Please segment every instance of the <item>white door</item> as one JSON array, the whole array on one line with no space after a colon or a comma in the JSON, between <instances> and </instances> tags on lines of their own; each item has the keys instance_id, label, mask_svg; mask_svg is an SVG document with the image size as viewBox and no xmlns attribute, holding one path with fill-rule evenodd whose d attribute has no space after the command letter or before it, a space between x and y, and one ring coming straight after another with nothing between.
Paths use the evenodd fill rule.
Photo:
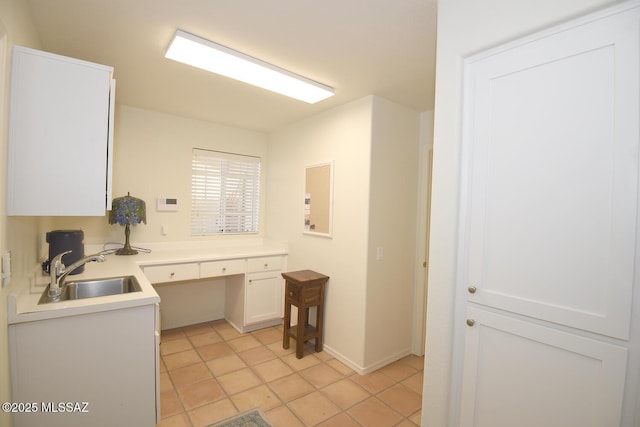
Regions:
<instances>
[{"instance_id":1,"label":"white door","mask_svg":"<svg viewBox=\"0 0 640 427\"><path fill-rule=\"evenodd\" d=\"M474 323L466 335L465 370L465 387L462 394L461 426L512 427L609 427L619 426L627 353L626 348L573 334L480 309L469 308L467 315Z\"/></svg>"},{"instance_id":2,"label":"white door","mask_svg":"<svg viewBox=\"0 0 640 427\"><path fill-rule=\"evenodd\" d=\"M467 328L464 360L461 426L614 426L620 424L634 281L638 179L640 9L637 2L579 20L474 57L465 62L465 169L467 186L463 191L463 234L460 269L461 287L467 291L467 317L476 323ZM532 322L520 329L521 322Z\"/></svg>"},{"instance_id":3,"label":"white door","mask_svg":"<svg viewBox=\"0 0 640 427\"><path fill-rule=\"evenodd\" d=\"M255 273L247 276L245 324L248 324L277 319L283 317L282 311L283 305L283 280L278 271L267 273Z\"/></svg>"}]
</instances>

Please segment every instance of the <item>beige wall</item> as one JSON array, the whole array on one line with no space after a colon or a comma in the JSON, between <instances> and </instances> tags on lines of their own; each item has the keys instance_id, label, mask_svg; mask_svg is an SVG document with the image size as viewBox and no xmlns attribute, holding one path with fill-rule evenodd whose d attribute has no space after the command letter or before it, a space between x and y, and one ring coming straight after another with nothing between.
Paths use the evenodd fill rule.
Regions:
<instances>
[{"instance_id":1,"label":"beige wall","mask_svg":"<svg viewBox=\"0 0 640 427\"><path fill-rule=\"evenodd\" d=\"M373 105L369 217L367 259L368 257L366 301L365 367L379 367L411 352L414 286L414 274L417 231L418 193L419 113L380 98L375 98ZM378 249L382 256L378 260Z\"/></svg>"},{"instance_id":2,"label":"beige wall","mask_svg":"<svg viewBox=\"0 0 640 427\"><path fill-rule=\"evenodd\" d=\"M124 195L128 191L147 202L147 223L133 227L131 235L132 243L197 240L238 239L237 236L202 237L192 238L190 234L190 204L191 148L195 147L234 152L259 156L266 160L267 152L267 134L162 114L125 106L117 106L114 148L114 171L113 188L114 196ZM107 217L6 217L6 176L0 173L1 194L0 201L0 251L8 249L12 251L13 283L26 283L26 278L47 255L47 246L44 240L44 232L55 229L83 229L86 244L102 244L106 242L124 242L123 227L108 224ZM7 31L9 43L39 48L28 18L28 11L22 8L23 2L0 0L0 38ZM10 394L6 307L7 294L14 289L11 285L0 292L0 401L11 401ZM8 106L6 96L3 94L0 148L0 163L6 164L7 133L6 128ZM181 205L178 213L156 212L156 196L178 197ZM7 414L0 412L0 426L10 426L10 420ZM162 224L167 224L169 232L165 237L160 232ZM262 200L262 224L265 224L264 194ZM12 27L4 25L4 18L9 16Z\"/></svg>"},{"instance_id":3,"label":"beige wall","mask_svg":"<svg viewBox=\"0 0 640 427\"><path fill-rule=\"evenodd\" d=\"M116 112L114 143L113 196L118 197L129 194L145 201L147 208L147 223L131 227L131 244L160 242L193 241L224 239L233 236L202 236L192 237L190 229L191 165L192 147L259 156L263 159L263 168L267 171L267 134L207 122L179 117L118 104ZM124 230L121 226L108 224L108 217L63 217L52 219L48 229L83 229L86 243L101 244L108 242L124 242ZM178 197L179 212L157 212L156 201L157 196ZM258 236L262 236L265 222L265 180L263 180L261 215L262 229ZM162 235L160 227L167 224L168 235Z\"/></svg>"},{"instance_id":4,"label":"beige wall","mask_svg":"<svg viewBox=\"0 0 640 427\"><path fill-rule=\"evenodd\" d=\"M269 146L268 202L267 211L268 222L267 233L271 237L287 240L289 245L288 270L310 269L331 276L327 289L325 316L325 345L345 358L360 366L364 366L364 338L368 216L372 96L350 103L278 130L271 135ZM303 234L304 180L305 166L328 162L334 161L334 182L333 239Z\"/></svg>"},{"instance_id":5,"label":"beige wall","mask_svg":"<svg viewBox=\"0 0 640 427\"><path fill-rule=\"evenodd\" d=\"M118 105L116 111L114 166L114 197L129 193L147 202L147 224L134 227L131 234L132 244L194 240L189 232L190 160L192 146L257 155L265 158L262 219L263 228L259 236L288 240L290 249L288 269L313 269L332 276L327 292L326 345L357 368L364 370L378 366L410 351L416 215L419 113L374 96L369 96L286 127L270 135ZM43 232L54 229L79 228L84 229L86 244L99 244L109 241L123 242L122 227L107 224L107 217L34 218L16 217L7 218L5 212L6 178L0 173L0 250L10 249L13 253L14 281L25 278L46 254L46 244L36 245ZM333 238L303 235L304 166L334 161L334 185ZM38 37L22 0L0 0L0 37L6 33L9 47L13 44L39 48ZM0 372L0 399L10 402L6 312L6 297L10 287L0 293ZM7 97L3 94L0 119L0 163L6 164L6 137ZM179 197L180 209L177 213L155 212L157 196ZM0 425L10 425L9 416L0 412ZM160 232L162 223L168 225L169 234L165 237ZM377 247L383 247L383 260L376 260ZM230 236L204 238L215 240ZM6 77L2 86L8 88Z\"/></svg>"},{"instance_id":6,"label":"beige wall","mask_svg":"<svg viewBox=\"0 0 640 427\"><path fill-rule=\"evenodd\" d=\"M439 2L436 71L436 94L434 129L434 147L433 182L430 243L429 278L424 388L422 414L422 425L429 427L439 427L449 425L449 404L456 382L451 388L452 364L454 292L455 284L459 186L462 94L462 60L472 54L615 2L604 0L542 0L534 2L526 0L445 0Z\"/></svg>"},{"instance_id":7,"label":"beige wall","mask_svg":"<svg viewBox=\"0 0 640 427\"><path fill-rule=\"evenodd\" d=\"M7 218L6 213L6 169L2 167L0 175L0 254L9 249L12 253L12 281L7 287L0 289L0 402L11 401L8 346L7 335L7 296L12 290L15 283L26 277L33 265L29 261L35 258L36 247L35 242L35 231L37 227L37 220L32 218ZM14 44L36 48L40 46L37 32L33 26L25 2L21 0L0 0L0 164L7 165L7 134L11 49ZM11 426L11 418L9 414L0 411L0 426Z\"/></svg>"},{"instance_id":8,"label":"beige wall","mask_svg":"<svg viewBox=\"0 0 640 427\"><path fill-rule=\"evenodd\" d=\"M288 240L290 252L288 266L289 270L310 269L330 275L325 312L325 343L327 348L357 369L365 371L410 351L417 191L418 113L377 97L369 96L283 128L273 133L269 141L268 208L268 236ZM334 161L334 183L333 238L303 235L304 166ZM383 260L376 261L376 249L383 246ZM406 192L396 189L403 184Z\"/></svg>"}]
</instances>

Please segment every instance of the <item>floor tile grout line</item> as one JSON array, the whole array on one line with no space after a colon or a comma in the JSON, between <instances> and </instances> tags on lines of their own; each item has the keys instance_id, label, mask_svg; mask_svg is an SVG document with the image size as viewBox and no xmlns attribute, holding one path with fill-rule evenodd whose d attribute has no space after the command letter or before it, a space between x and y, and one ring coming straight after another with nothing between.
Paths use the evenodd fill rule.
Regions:
<instances>
[{"instance_id":1,"label":"floor tile grout line","mask_svg":"<svg viewBox=\"0 0 640 427\"><path fill-rule=\"evenodd\" d=\"M354 418L348 412L348 410L357 405L372 397L376 397L380 402L399 415L402 419L410 417L419 411L417 411L407 416L399 412L394 408L390 406L387 402L381 399L378 395L398 384L402 384L400 381L396 381L393 385L379 391L375 394L371 394L366 398L350 406L345 408L341 408L340 413L344 413L351 418ZM230 394L223 388L226 397L230 400L234 407L238 412L241 412L239 407L238 407L233 399L233 397L237 394L248 391L252 389L261 386L257 384L255 387L251 387L235 394ZM334 383L340 381L338 380L334 381L325 385L321 388L314 387L316 391L322 392L323 389ZM288 402L283 401L281 397L276 395L278 398L280 404L289 408ZM260 385L262 385L266 385L275 395L275 391L269 386L269 382L265 382L265 383ZM349 378L350 375L343 375L341 379ZM177 390L178 388L172 379L173 387ZM183 403L184 412L188 413L189 412L184 406L184 401ZM218 378L215 374L211 373L214 378ZM324 396L330 399L330 397L323 393ZM299 398L305 397L304 395L296 397ZM289 374L294 376L295 373ZM257 374L253 369L251 370ZM197 408L193 407L192 410ZM295 414L296 413L292 411Z\"/></svg>"},{"instance_id":2,"label":"floor tile grout line","mask_svg":"<svg viewBox=\"0 0 640 427\"><path fill-rule=\"evenodd\" d=\"M299 419L295 412L290 407L288 404L307 395L316 391L321 393L331 401L330 397L323 393L323 389L331 385L336 383L342 379L346 379L354 375L353 373L349 375L342 374L341 378L326 384L321 389L312 384L311 385L314 389L314 391L298 396L294 400L287 402L283 401L282 399L269 384L271 383L261 379L262 384L251 387L234 394L229 394L225 388L221 387L227 399L231 402L238 413L241 411L234 401L233 396L264 385L268 387L271 391L278 399L281 405L285 406ZM340 408L339 413L344 413L348 416L353 419L348 410L375 396L375 398L394 412L398 414L403 420L411 417L421 410L418 410L406 416L398 411L387 403L387 402L379 397L380 394L401 383L404 380L393 380L394 383L385 388L373 393L367 391L368 396L362 400L346 408ZM179 398L184 412L190 420L188 414L189 412L184 405L182 397L178 392L179 388L178 388L170 374L168 376L172 382L172 386ZM217 380L218 376L209 370L205 360L200 357L200 362L196 363L202 363L206 366L213 378ZM249 364L248 368L260 378L257 372ZM297 374L301 371L310 368L305 368L299 371L295 371L289 375ZM196 407L190 409L193 410L198 408ZM326 363L325 361L321 361L321 363ZM187 365L183 367L191 366L192 365ZM338 414L333 415L337 416Z\"/></svg>"},{"instance_id":3,"label":"floor tile grout line","mask_svg":"<svg viewBox=\"0 0 640 427\"><path fill-rule=\"evenodd\" d=\"M266 386L277 398L281 405L287 408L291 413L302 425L306 425L302 419L298 415L290 406L291 401L285 402L276 392L270 384L279 379L283 378L285 376L274 379L271 381L266 381L255 368L255 367L259 365L270 361L266 361L252 365L247 365L250 370L261 380L261 384L244 391L259 387L262 385ZM289 353L281 356L274 353L275 359L270 360L279 360L292 370L290 375L299 374L300 370L296 370L284 361L283 358L294 353L290 352ZM315 390L295 398L298 399L303 397L318 390L313 384L309 383ZM261 345L267 348L267 344L261 343ZM279 341L273 341L271 344ZM235 353L241 358L238 353L238 352Z\"/></svg>"},{"instance_id":4,"label":"floor tile grout line","mask_svg":"<svg viewBox=\"0 0 640 427\"><path fill-rule=\"evenodd\" d=\"M358 387L362 388L368 396L360 401L356 402L345 408L338 406L323 390L339 381L353 377L357 372L344 373L339 371L327 363L336 358L331 357L327 359L319 359L319 363L306 367L298 369L282 359L289 356L293 353L278 354L272 351L268 346L279 341L275 340L268 342L264 342L257 338L258 333L269 329L251 332L250 335L260 343L258 346L239 351L233 346L228 344L229 342L243 337L242 335L233 333L226 337L215 327L210 324L214 322L208 322L208 329L201 325L197 325L198 333L189 334L189 326L172 330L171 335L176 331L176 336L169 339L163 339L165 342L177 339L186 338L192 350L196 352L199 362L189 363L189 364L168 369L165 362L165 369L173 390L176 394L180 403L182 410L191 426L193 426L189 412L186 408L183 401L182 396L171 375L170 371L192 365L196 363L203 363L211 376L219 385L224 395L216 401L226 398L233 406L235 410L239 413L240 409L232 397L259 387L264 385L278 400L278 405L272 407L270 410L283 406L304 425L304 423L290 406L291 403L311 393L316 392L320 393L339 409L338 413L332 415L329 419L343 413L358 424L360 424L348 411L352 408L374 397L383 404L395 413L399 415L401 419L400 424L406 420L413 423L410 418L419 413L422 408L419 408L414 412L406 416L380 397L380 394L398 385L408 388L411 392L416 392L408 386L402 383L419 372L423 374L423 370L416 368L411 364L398 361L415 371L408 375L397 380L383 372L379 372L391 381L391 384L375 392L370 392L363 387L358 383L354 381ZM219 383L218 378L222 376L236 371L231 371L219 376L215 374L207 364L209 360L205 360L198 350L199 346L190 338L211 332L215 332L222 341L216 341L227 343L232 350L232 354L237 356L256 377L260 380L260 384L255 385L234 394L229 394L225 388ZM313 390L288 401L284 401L282 397L280 397L271 384L279 379L294 375L297 374L304 380L312 386ZM335 370L339 373L339 377L336 379L319 387L312 383L300 373L302 372L321 364ZM291 373L274 379L270 381L265 381L255 367L273 360L279 360L292 371ZM239 354L259 347L263 347L275 354L275 358L252 364L247 363ZM206 403L197 407L191 408L191 411L206 405ZM311 348L306 348L313 354ZM277 330L277 327L272 327L273 330ZM162 357L169 356L165 354L160 357ZM193 382L196 383L203 380Z\"/></svg>"}]
</instances>

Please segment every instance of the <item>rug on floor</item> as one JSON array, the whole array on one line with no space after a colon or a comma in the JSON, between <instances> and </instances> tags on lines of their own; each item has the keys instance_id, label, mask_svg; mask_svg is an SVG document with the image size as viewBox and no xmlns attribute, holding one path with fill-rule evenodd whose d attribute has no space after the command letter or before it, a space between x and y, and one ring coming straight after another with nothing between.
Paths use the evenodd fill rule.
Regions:
<instances>
[{"instance_id":1,"label":"rug on floor","mask_svg":"<svg viewBox=\"0 0 640 427\"><path fill-rule=\"evenodd\" d=\"M208 427L272 427L272 425L266 418L260 409L257 408L252 410L239 414L218 423L214 424Z\"/></svg>"}]
</instances>

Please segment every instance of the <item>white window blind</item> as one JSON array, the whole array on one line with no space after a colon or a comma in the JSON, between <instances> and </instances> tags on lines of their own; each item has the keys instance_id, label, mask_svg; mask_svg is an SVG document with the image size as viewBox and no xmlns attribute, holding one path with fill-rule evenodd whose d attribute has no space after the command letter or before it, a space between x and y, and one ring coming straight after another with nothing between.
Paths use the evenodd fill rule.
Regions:
<instances>
[{"instance_id":1,"label":"white window blind","mask_svg":"<svg viewBox=\"0 0 640 427\"><path fill-rule=\"evenodd\" d=\"M261 158L199 149L193 149L192 170L192 235L205 235L225 233L258 233L259 215L261 162Z\"/></svg>"}]
</instances>

